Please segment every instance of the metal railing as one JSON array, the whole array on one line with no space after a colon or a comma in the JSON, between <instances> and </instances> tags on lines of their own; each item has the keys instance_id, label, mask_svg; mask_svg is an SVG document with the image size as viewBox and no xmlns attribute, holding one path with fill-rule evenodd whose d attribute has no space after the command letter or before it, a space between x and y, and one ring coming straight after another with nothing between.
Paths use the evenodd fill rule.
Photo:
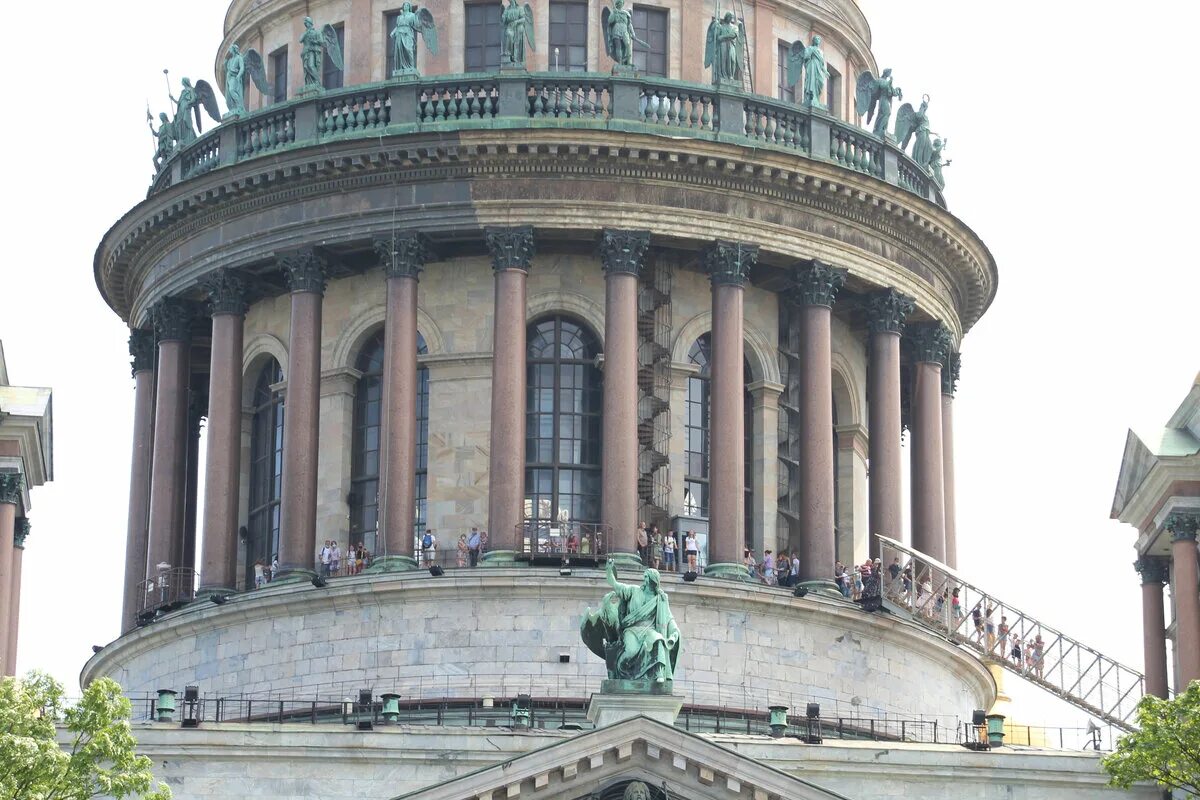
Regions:
<instances>
[{"instance_id":1,"label":"metal railing","mask_svg":"<svg viewBox=\"0 0 1200 800\"><path fill-rule=\"evenodd\" d=\"M532 562L559 563L564 559L584 563L590 560L595 561L611 552L613 547L611 526L591 523L571 522L558 523L545 520L528 520L515 527L520 553Z\"/></svg>"},{"instance_id":2,"label":"metal railing","mask_svg":"<svg viewBox=\"0 0 1200 800\"><path fill-rule=\"evenodd\" d=\"M520 118L530 127L563 126L652 133L724 141L774 149L833 164L883 180L945 207L941 191L923 169L892 141L877 139L870 131L815 110L769 97L720 87L653 77L617 78L605 73L475 73L427 77L408 83L383 82L354 86L275 104L225 122L172 155L153 178L150 195L217 168L318 143L457 128L512 128Z\"/></svg>"},{"instance_id":3,"label":"metal railing","mask_svg":"<svg viewBox=\"0 0 1200 800\"><path fill-rule=\"evenodd\" d=\"M997 663L1099 719L1127 731L1133 731L1137 705L1143 694L1143 675L967 581L953 569L893 539L879 535L885 569L885 597L909 610L914 621L962 646L990 663ZM889 566L898 558L901 566L897 578L892 578Z\"/></svg>"},{"instance_id":4,"label":"metal railing","mask_svg":"<svg viewBox=\"0 0 1200 800\"><path fill-rule=\"evenodd\" d=\"M195 570L186 568L175 568L160 571L156 577L137 583L135 614L139 620L151 617L160 612L166 612L182 606L195 599L197 574Z\"/></svg>"}]
</instances>

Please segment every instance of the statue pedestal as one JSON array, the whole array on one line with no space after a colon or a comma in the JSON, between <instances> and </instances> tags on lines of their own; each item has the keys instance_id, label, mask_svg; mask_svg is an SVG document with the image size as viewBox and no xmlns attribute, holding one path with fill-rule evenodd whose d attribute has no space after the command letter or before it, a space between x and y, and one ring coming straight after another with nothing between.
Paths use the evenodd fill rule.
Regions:
<instances>
[{"instance_id":1,"label":"statue pedestal","mask_svg":"<svg viewBox=\"0 0 1200 800\"><path fill-rule=\"evenodd\" d=\"M672 681L660 684L645 680L604 680L601 685L601 693L591 695L586 716L598 729L638 716L644 716L668 725L673 725L683 704L683 697L672 694Z\"/></svg>"},{"instance_id":2,"label":"statue pedestal","mask_svg":"<svg viewBox=\"0 0 1200 800\"><path fill-rule=\"evenodd\" d=\"M391 74L391 80L398 82L412 82L419 81L420 77L419 72L414 68L400 69L394 70Z\"/></svg>"},{"instance_id":3,"label":"statue pedestal","mask_svg":"<svg viewBox=\"0 0 1200 800\"><path fill-rule=\"evenodd\" d=\"M615 64L610 73L615 77L620 77L633 78L637 77L637 70L635 66L627 65Z\"/></svg>"}]
</instances>

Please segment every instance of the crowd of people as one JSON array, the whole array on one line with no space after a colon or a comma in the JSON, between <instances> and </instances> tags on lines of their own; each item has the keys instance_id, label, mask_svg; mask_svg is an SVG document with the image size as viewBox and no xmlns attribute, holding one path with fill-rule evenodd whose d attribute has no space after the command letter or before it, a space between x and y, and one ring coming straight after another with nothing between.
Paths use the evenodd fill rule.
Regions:
<instances>
[{"instance_id":1,"label":"crowd of people","mask_svg":"<svg viewBox=\"0 0 1200 800\"><path fill-rule=\"evenodd\" d=\"M699 545L695 532L690 530L683 532L681 542L675 531L661 531L657 525L643 523L639 523L636 535L636 543L638 554L644 565L666 572L697 572L699 568Z\"/></svg>"}]
</instances>

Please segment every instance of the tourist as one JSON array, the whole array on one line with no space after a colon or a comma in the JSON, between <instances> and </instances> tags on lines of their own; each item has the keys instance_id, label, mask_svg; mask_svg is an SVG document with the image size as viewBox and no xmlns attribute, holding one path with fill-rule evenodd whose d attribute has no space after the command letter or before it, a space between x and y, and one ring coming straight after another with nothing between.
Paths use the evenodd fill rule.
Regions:
<instances>
[{"instance_id":1,"label":"tourist","mask_svg":"<svg viewBox=\"0 0 1200 800\"><path fill-rule=\"evenodd\" d=\"M1040 633L1036 635L1033 645L1033 657L1031 665L1038 679L1044 679L1044 642Z\"/></svg>"},{"instance_id":2,"label":"tourist","mask_svg":"<svg viewBox=\"0 0 1200 800\"><path fill-rule=\"evenodd\" d=\"M335 576L338 574L342 555L340 548L335 539L332 543L330 555L330 575Z\"/></svg>"},{"instance_id":3,"label":"tourist","mask_svg":"<svg viewBox=\"0 0 1200 800\"><path fill-rule=\"evenodd\" d=\"M325 577L329 577L330 571L330 567L332 560L332 540L325 540L322 550L320 551L319 560L321 567L321 574Z\"/></svg>"},{"instance_id":4,"label":"tourist","mask_svg":"<svg viewBox=\"0 0 1200 800\"><path fill-rule=\"evenodd\" d=\"M776 585L776 580L775 559L771 549L764 550L764 556L762 566L762 571L763 581L766 585L771 586Z\"/></svg>"},{"instance_id":5,"label":"tourist","mask_svg":"<svg viewBox=\"0 0 1200 800\"><path fill-rule=\"evenodd\" d=\"M864 565L854 570L852 578L853 578L852 596L854 600L860 600L862 596L865 580L871 573L872 566L869 560Z\"/></svg>"},{"instance_id":6,"label":"tourist","mask_svg":"<svg viewBox=\"0 0 1200 800\"><path fill-rule=\"evenodd\" d=\"M476 567L478 563L482 541L481 535L477 527L473 526L467 540L469 563L470 567Z\"/></svg>"},{"instance_id":7,"label":"tourist","mask_svg":"<svg viewBox=\"0 0 1200 800\"><path fill-rule=\"evenodd\" d=\"M791 566L789 578L789 586L796 587L799 583L800 561L799 559L798 551L793 551L791 555Z\"/></svg>"},{"instance_id":8,"label":"tourist","mask_svg":"<svg viewBox=\"0 0 1200 800\"><path fill-rule=\"evenodd\" d=\"M656 525L651 527L651 548L652 564L654 569L661 569L664 551L664 546L662 534Z\"/></svg>"},{"instance_id":9,"label":"tourist","mask_svg":"<svg viewBox=\"0 0 1200 800\"><path fill-rule=\"evenodd\" d=\"M254 565L254 571L255 589L262 589L266 584L265 567L262 560L258 558Z\"/></svg>"},{"instance_id":10,"label":"tourist","mask_svg":"<svg viewBox=\"0 0 1200 800\"><path fill-rule=\"evenodd\" d=\"M1024 671L1026 675L1034 668L1034 645L1033 641L1027 639L1025 643L1024 652Z\"/></svg>"},{"instance_id":11,"label":"tourist","mask_svg":"<svg viewBox=\"0 0 1200 800\"><path fill-rule=\"evenodd\" d=\"M986 645L988 654L993 652L996 642L996 633L995 624L993 620L993 616L994 608L990 606L986 608L985 617Z\"/></svg>"},{"instance_id":12,"label":"tourist","mask_svg":"<svg viewBox=\"0 0 1200 800\"><path fill-rule=\"evenodd\" d=\"M369 565L369 553L364 543L360 541L357 547L356 558L356 568L357 572L362 572L364 568Z\"/></svg>"},{"instance_id":13,"label":"tourist","mask_svg":"<svg viewBox=\"0 0 1200 800\"><path fill-rule=\"evenodd\" d=\"M973 638L982 645L984 632L984 623L982 613L981 602L975 605L971 613L975 633Z\"/></svg>"},{"instance_id":14,"label":"tourist","mask_svg":"<svg viewBox=\"0 0 1200 800\"><path fill-rule=\"evenodd\" d=\"M646 523L642 522L638 525L636 536L636 543L638 555L644 567L649 565L649 536L646 527Z\"/></svg>"},{"instance_id":15,"label":"tourist","mask_svg":"<svg viewBox=\"0 0 1200 800\"><path fill-rule=\"evenodd\" d=\"M902 575L902 597L906 603L912 594L913 582L912 564L910 563L903 568Z\"/></svg>"},{"instance_id":16,"label":"tourist","mask_svg":"<svg viewBox=\"0 0 1200 800\"><path fill-rule=\"evenodd\" d=\"M934 614L936 615L936 619L940 624L943 620L947 597L947 593L945 592L935 598L934 607Z\"/></svg>"},{"instance_id":17,"label":"tourist","mask_svg":"<svg viewBox=\"0 0 1200 800\"><path fill-rule=\"evenodd\" d=\"M1014 637L1014 639L1011 651L1011 658L1017 668L1022 670L1023 654L1022 643L1019 637Z\"/></svg>"},{"instance_id":18,"label":"tourist","mask_svg":"<svg viewBox=\"0 0 1200 800\"><path fill-rule=\"evenodd\" d=\"M272 560L270 574L268 577L268 582L272 581L279 576L280 566L278 557L278 553L272 555Z\"/></svg>"},{"instance_id":19,"label":"tourist","mask_svg":"<svg viewBox=\"0 0 1200 800\"><path fill-rule=\"evenodd\" d=\"M1007 622L1007 618L1003 613L998 628L998 640L996 650L1001 658L1007 657L1008 649L1007 641L1010 630L1010 626Z\"/></svg>"},{"instance_id":20,"label":"tourist","mask_svg":"<svg viewBox=\"0 0 1200 800\"><path fill-rule=\"evenodd\" d=\"M675 533L669 530L665 533L664 542L664 558L666 571L673 572L677 572L676 557L677 544Z\"/></svg>"},{"instance_id":21,"label":"tourist","mask_svg":"<svg viewBox=\"0 0 1200 800\"><path fill-rule=\"evenodd\" d=\"M749 549L745 549L744 552L743 562L749 573L751 579L758 580L758 567L757 562L753 555L753 551Z\"/></svg>"},{"instance_id":22,"label":"tourist","mask_svg":"<svg viewBox=\"0 0 1200 800\"><path fill-rule=\"evenodd\" d=\"M841 561L836 561L834 571L834 579L844 597L849 599L850 595L850 582L845 567Z\"/></svg>"},{"instance_id":23,"label":"tourist","mask_svg":"<svg viewBox=\"0 0 1200 800\"><path fill-rule=\"evenodd\" d=\"M433 565L434 560L436 557L436 537L431 529L426 528L421 540L421 548L425 567L429 567Z\"/></svg>"},{"instance_id":24,"label":"tourist","mask_svg":"<svg viewBox=\"0 0 1200 800\"><path fill-rule=\"evenodd\" d=\"M581 536L580 549L580 553L583 555L590 555L592 551L592 533L585 533Z\"/></svg>"},{"instance_id":25,"label":"tourist","mask_svg":"<svg viewBox=\"0 0 1200 800\"><path fill-rule=\"evenodd\" d=\"M888 569L891 579L891 584L890 588L893 595L898 595L900 591L898 583L900 574L902 570L899 557L895 557L893 562Z\"/></svg>"},{"instance_id":26,"label":"tourist","mask_svg":"<svg viewBox=\"0 0 1200 800\"><path fill-rule=\"evenodd\" d=\"M698 567L698 543L694 531L689 530L686 534L685 541L685 556L687 560L688 572L695 573Z\"/></svg>"},{"instance_id":27,"label":"tourist","mask_svg":"<svg viewBox=\"0 0 1200 800\"><path fill-rule=\"evenodd\" d=\"M467 538L465 533L461 534L456 546L456 567L463 568L467 565L468 551Z\"/></svg>"},{"instance_id":28,"label":"tourist","mask_svg":"<svg viewBox=\"0 0 1200 800\"><path fill-rule=\"evenodd\" d=\"M573 530L568 537L567 544L567 550L568 554L574 554L578 553L579 547L579 540L578 533Z\"/></svg>"},{"instance_id":29,"label":"tourist","mask_svg":"<svg viewBox=\"0 0 1200 800\"><path fill-rule=\"evenodd\" d=\"M952 590L951 607L953 622L953 629L956 631L963 619L963 611L960 598L960 588L956 587Z\"/></svg>"}]
</instances>

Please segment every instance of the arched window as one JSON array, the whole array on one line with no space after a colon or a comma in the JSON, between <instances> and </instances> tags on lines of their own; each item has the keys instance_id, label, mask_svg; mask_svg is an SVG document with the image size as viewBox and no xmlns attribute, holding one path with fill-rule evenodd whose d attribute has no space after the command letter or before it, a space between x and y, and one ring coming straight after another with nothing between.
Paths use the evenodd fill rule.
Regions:
<instances>
[{"instance_id":1,"label":"arched window","mask_svg":"<svg viewBox=\"0 0 1200 800\"><path fill-rule=\"evenodd\" d=\"M596 338L581 324L564 317L553 317L532 323L528 328L527 375L526 475L524 515L526 519L546 523L578 522L598 524L600 516L601 411L602 403L601 375L594 362L600 350Z\"/></svg>"},{"instance_id":2,"label":"arched window","mask_svg":"<svg viewBox=\"0 0 1200 800\"><path fill-rule=\"evenodd\" d=\"M705 333L694 342L688 353L689 362L700 369L688 379L685 413L685 454L684 515L705 518L709 517L710 411L711 342L709 333ZM745 520L745 540L748 546L752 539L753 449L753 398L746 389L744 400ZM752 380L748 361L744 366L744 383L747 387Z\"/></svg>"},{"instance_id":3,"label":"arched window","mask_svg":"<svg viewBox=\"0 0 1200 800\"><path fill-rule=\"evenodd\" d=\"M379 489L382 451L384 332L381 328L360 350L355 366L361 375L356 384L351 463L350 538L352 544L364 543L371 554L378 553ZM417 373L417 428L415 489L416 511L415 527L423 527L425 519L428 421L428 368L419 367ZM418 334L418 355L427 354L427 348L424 339Z\"/></svg>"},{"instance_id":4,"label":"arched window","mask_svg":"<svg viewBox=\"0 0 1200 800\"><path fill-rule=\"evenodd\" d=\"M277 361L272 358L260 369L255 383L251 429L251 450L246 573L246 586L254 586L254 563L261 559L268 567L279 548L284 399L272 386L282 381L282 372Z\"/></svg>"}]
</instances>

